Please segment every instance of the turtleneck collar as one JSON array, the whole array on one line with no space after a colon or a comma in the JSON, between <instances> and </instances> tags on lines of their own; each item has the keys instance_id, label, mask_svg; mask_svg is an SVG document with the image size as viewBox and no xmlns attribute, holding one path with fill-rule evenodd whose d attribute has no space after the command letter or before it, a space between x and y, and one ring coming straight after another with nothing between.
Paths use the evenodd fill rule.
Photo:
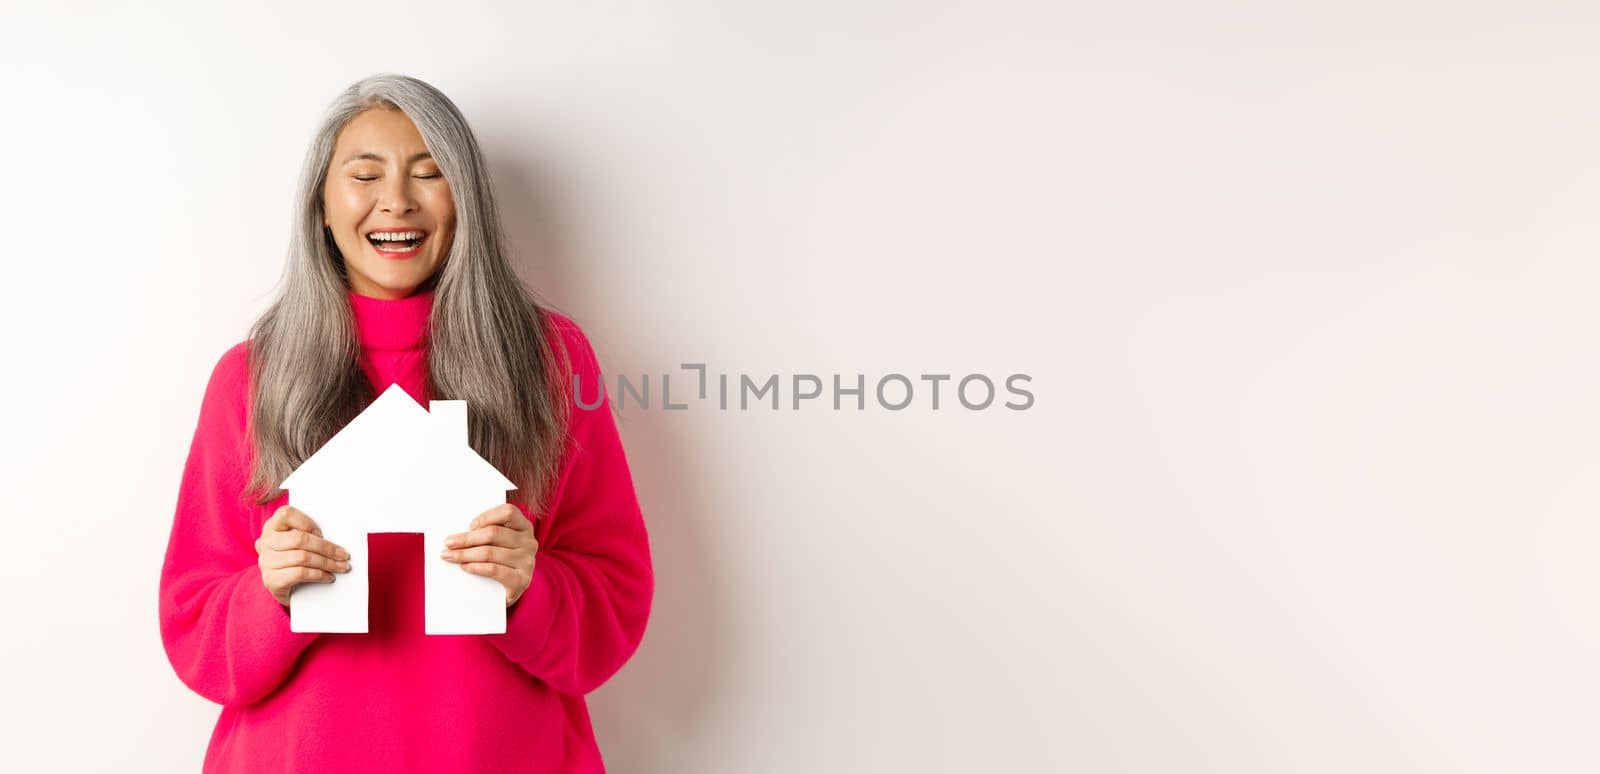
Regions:
<instances>
[{"instance_id":1,"label":"turtleneck collar","mask_svg":"<svg viewBox=\"0 0 1600 774\"><path fill-rule=\"evenodd\" d=\"M366 296L347 289L360 344L363 348L373 350L414 350L423 348L434 296L434 290L418 292L404 298L391 300Z\"/></svg>"}]
</instances>

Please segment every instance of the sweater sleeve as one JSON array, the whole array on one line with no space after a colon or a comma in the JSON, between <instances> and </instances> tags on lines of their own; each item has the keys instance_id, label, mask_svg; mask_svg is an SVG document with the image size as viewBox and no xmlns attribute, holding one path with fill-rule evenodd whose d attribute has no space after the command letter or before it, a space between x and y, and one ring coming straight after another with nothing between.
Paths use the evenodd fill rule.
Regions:
<instances>
[{"instance_id":1,"label":"sweater sleeve","mask_svg":"<svg viewBox=\"0 0 1600 774\"><path fill-rule=\"evenodd\" d=\"M598 392L603 402L590 409L572 406L571 432L560 477L543 525L531 585L508 611L506 634L486 635L510 660L563 694L583 695L597 688L621 668L641 644L654 593L654 577L647 531L610 403L602 391L600 366L590 343L575 323L561 315L554 316L581 386L578 397L590 404Z\"/></svg>"},{"instance_id":2,"label":"sweater sleeve","mask_svg":"<svg viewBox=\"0 0 1600 774\"><path fill-rule=\"evenodd\" d=\"M286 678L299 654L320 635L290 631L288 610L273 597L261 579L255 543L264 519L243 493L252 452L245 431L248 380L246 342L240 342L220 357L207 384L182 477L159 586L160 631L167 657L182 681L197 693L219 704L248 704L267 696Z\"/></svg>"}]
</instances>

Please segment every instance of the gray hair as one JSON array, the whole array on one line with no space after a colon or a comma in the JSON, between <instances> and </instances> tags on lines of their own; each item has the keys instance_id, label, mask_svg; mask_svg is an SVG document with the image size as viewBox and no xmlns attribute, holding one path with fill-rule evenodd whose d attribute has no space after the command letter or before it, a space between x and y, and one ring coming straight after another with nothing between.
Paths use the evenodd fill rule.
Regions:
<instances>
[{"instance_id":1,"label":"gray hair","mask_svg":"<svg viewBox=\"0 0 1600 774\"><path fill-rule=\"evenodd\" d=\"M251 327L249 353L251 384L250 435L256 458L246 489L263 505L282 495L277 484L377 397L359 364L360 345L347 293L349 287L343 258L323 223L323 191L338 134L354 117L374 107L400 110L413 122L450 187L456 216L454 237L442 264L418 291L432 289L435 295L428 327L428 388L432 398L469 400L469 444L517 484L516 497L537 512L556 479L570 419L565 388L572 364L548 311L522 283L510 265L487 168L474 134L456 106L438 89L414 77L385 73L361 79L344 90L330 105L306 153L296 192L292 239L276 299Z\"/></svg>"}]
</instances>

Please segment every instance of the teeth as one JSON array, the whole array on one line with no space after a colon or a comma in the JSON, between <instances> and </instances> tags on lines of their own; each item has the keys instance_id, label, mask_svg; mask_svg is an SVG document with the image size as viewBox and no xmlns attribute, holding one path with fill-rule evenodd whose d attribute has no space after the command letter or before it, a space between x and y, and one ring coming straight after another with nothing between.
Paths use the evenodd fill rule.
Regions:
<instances>
[{"instance_id":1,"label":"teeth","mask_svg":"<svg viewBox=\"0 0 1600 774\"><path fill-rule=\"evenodd\" d=\"M370 239L376 241L400 241L420 239L425 235L420 231L410 231L406 232L389 232L373 233L369 235Z\"/></svg>"}]
</instances>

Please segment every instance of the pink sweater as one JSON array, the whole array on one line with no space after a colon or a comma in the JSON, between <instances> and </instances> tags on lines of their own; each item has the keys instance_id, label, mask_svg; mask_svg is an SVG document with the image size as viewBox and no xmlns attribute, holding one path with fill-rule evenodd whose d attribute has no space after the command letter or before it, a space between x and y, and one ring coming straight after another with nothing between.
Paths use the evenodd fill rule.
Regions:
<instances>
[{"instance_id":1,"label":"pink sweater","mask_svg":"<svg viewBox=\"0 0 1600 774\"><path fill-rule=\"evenodd\" d=\"M593 411L572 407L572 433L548 516L534 521L539 547L531 586L508 611L504 635L423 635L423 561L444 561L423 555L420 534L371 534L369 634L291 633L288 609L275 600L262 582L254 545L263 524L288 498L287 492L268 505L252 505L241 495L253 455L245 430L249 392L245 340L224 352L209 379L182 479L160 583L160 629L168 658L184 684L223 707L204 758L205 772L603 772L584 696L612 676L639 647L655 589L648 536L608 400ZM396 382L426 406L426 328L433 293L386 301L349 292L362 346L361 365L379 391ZM598 362L586 337L569 317L557 319L587 402L600 384ZM477 513L460 514L463 532Z\"/></svg>"}]
</instances>

